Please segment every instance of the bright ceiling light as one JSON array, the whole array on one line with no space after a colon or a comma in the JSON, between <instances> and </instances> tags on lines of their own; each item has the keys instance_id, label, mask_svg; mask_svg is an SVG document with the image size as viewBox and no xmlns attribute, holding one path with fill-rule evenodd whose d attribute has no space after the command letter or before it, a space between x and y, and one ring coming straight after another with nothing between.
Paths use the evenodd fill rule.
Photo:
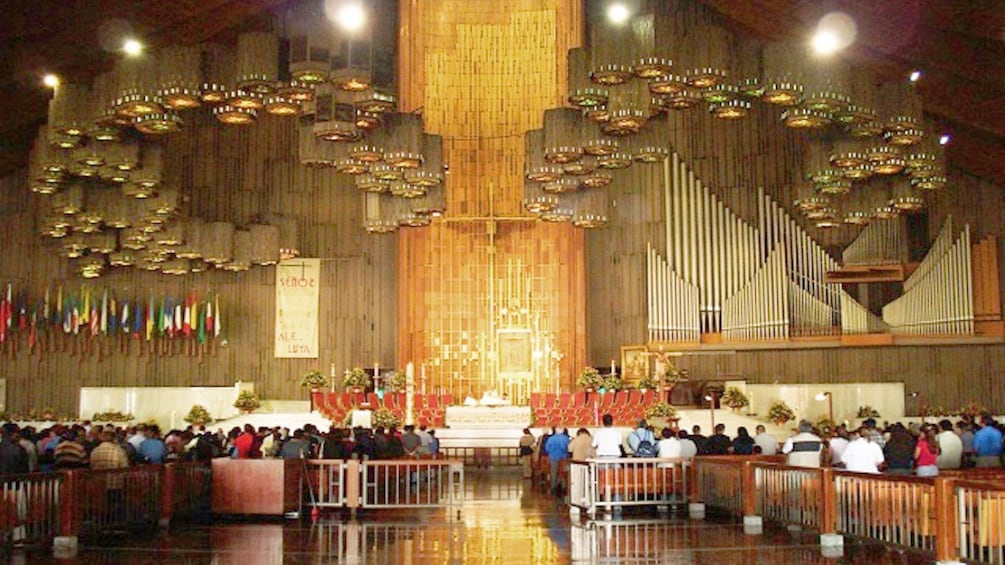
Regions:
<instances>
[{"instance_id":1,"label":"bright ceiling light","mask_svg":"<svg viewBox=\"0 0 1005 565\"><path fill-rule=\"evenodd\" d=\"M621 24L627 21L631 15L629 8L624 2L613 2L608 5L606 12L607 17L613 24Z\"/></svg>"},{"instance_id":2,"label":"bright ceiling light","mask_svg":"<svg viewBox=\"0 0 1005 565\"><path fill-rule=\"evenodd\" d=\"M122 47L123 52L127 55L135 57L141 54L143 50L143 44L137 40L133 38L128 38L123 42Z\"/></svg>"},{"instance_id":3,"label":"bright ceiling light","mask_svg":"<svg viewBox=\"0 0 1005 565\"><path fill-rule=\"evenodd\" d=\"M367 18L367 14L362 3L357 0L326 0L324 6L325 12L329 19L342 29L351 33L358 31L365 26Z\"/></svg>"},{"instance_id":4,"label":"bright ceiling light","mask_svg":"<svg viewBox=\"0 0 1005 565\"><path fill-rule=\"evenodd\" d=\"M910 73L909 77L909 81L913 83L918 81L921 77L923 73L919 70L914 70Z\"/></svg>"},{"instance_id":5,"label":"bright ceiling light","mask_svg":"<svg viewBox=\"0 0 1005 565\"><path fill-rule=\"evenodd\" d=\"M939 140L939 144L944 146L951 142L951 135L947 133L945 133L940 136Z\"/></svg>"},{"instance_id":6,"label":"bright ceiling light","mask_svg":"<svg viewBox=\"0 0 1005 565\"><path fill-rule=\"evenodd\" d=\"M46 87L50 88L54 88L58 87L60 83L60 79L57 75L50 73L46 73L43 78L43 83Z\"/></svg>"},{"instance_id":7,"label":"bright ceiling light","mask_svg":"<svg viewBox=\"0 0 1005 565\"><path fill-rule=\"evenodd\" d=\"M840 50L841 46L838 38L834 33L829 30L817 30L813 36L811 44L816 53L822 55L830 55L835 53Z\"/></svg>"},{"instance_id":8,"label":"bright ceiling light","mask_svg":"<svg viewBox=\"0 0 1005 565\"><path fill-rule=\"evenodd\" d=\"M816 53L824 56L831 55L855 42L857 35L857 26L852 18L846 14L839 12L832 12L823 16L818 23L816 30L811 40L811 45Z\"/></svg>"}]
</instances>

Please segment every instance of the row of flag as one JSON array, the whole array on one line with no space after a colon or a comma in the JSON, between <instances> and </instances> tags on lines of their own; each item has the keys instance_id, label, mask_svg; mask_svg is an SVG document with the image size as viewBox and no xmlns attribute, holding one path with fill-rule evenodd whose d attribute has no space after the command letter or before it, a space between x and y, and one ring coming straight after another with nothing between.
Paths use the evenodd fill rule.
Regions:
<instances>
[{"instance_id":1,"label":"row of flag","mask_svg":"<svg viewBox=\"0 0 1005 565\"><path fill-rule=\"evenodd\" d=\"M182 298L167 296L156 297L152 294L145 300L134 298L120 298L107 289L95 290L85 287L69 292L59 285L54 292L47 287L43 296L33 300L23 291L15 295L9 283L4 294L0 296L0 347L18 335L26 335L29 348L34 348L41 336L52 334L131 337L136 340L152 341L156 338L188 338L202 344L219 337L223 327L218 293L208 293L204 297L193 291Z\"/></svg>"}]
</instances>

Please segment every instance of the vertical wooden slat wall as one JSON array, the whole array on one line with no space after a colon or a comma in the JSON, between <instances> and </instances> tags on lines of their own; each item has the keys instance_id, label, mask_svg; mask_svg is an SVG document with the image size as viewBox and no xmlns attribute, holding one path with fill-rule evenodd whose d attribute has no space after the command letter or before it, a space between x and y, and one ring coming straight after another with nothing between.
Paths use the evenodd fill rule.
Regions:
<instances>
[{"instance_id":1,"label":"vertical wooden slat wall","mask_svg":"<svg viewBox=\"0 0 1005 565\"><path fill-rule=\"evenodd\" d=\"M184 297L188 291L219 292L226 344L216 347L215 354L191 358L176 349L174 355L137 356L135 344L127 355L116 352L102 357L71 355L69 351L29 355L23 346L16 357L0 358L0 375L8 380L8 407L15 411L52 406L65 413L76 412L79 386L227 386L238 380L253 381L263 398L306 399L298 378L312 367L327 372L333 362L338 372L355 365L371 366L376 361L386 367L394 364L397 321L397 240L392 236L370 236L361 228L362 198L350 179L336 175L332 170L310 169L298 163L294 120L263 115L255 125L242 128L218 124L202 110L188 116L190 123L185 131L165 138L166 180L179 186L187 198L188 215L243 224L269 212L291 215L298 219L301 256L322 258L320 357L316 359L278 359L274 357L275 267L255 267L244 273L211 272L175 277L122 268L85 285L94 289L108 288L121 298ZM34 211L42 197L29 195L22 174L3 180L2 249L5 259L0 262L0 279L39 297L47 286L78 289L83 281L69 270L69 261L57 257L53 247L34 234Z\"/></svg>"},{"instance_id":2,"label":"vertical wooden slat wall","mask_svg":"<svg viewBox=\"0 0 1005 565\"><path fill-rule=\"evenodd\" d=\"M407 33L413 42L402 46L399 63L402 98L406 108L421 106L427 131L443 135L445 160L447 164L447 215L427 230L400 232L400 272L399 359L423 362L442 355L444 347L475 348L484 331L492 316L491 289L509 263L522 262L532 282L534 299L547 304L545 326L555 334L556 347L564 354L560 370L566 379L585 362L585 286L583 253L584 237L568 225L548 225L531 221L522 208L524 131L541 126L544 109L560 104L565 95L565 52L579 43L582 32L581 3L565 0L439 1L402 3L402 37ZM428 364L429 386L478 395L482 387L471 382L479 374L474 360L459 370Z\"/></svg>"}]
</instances>

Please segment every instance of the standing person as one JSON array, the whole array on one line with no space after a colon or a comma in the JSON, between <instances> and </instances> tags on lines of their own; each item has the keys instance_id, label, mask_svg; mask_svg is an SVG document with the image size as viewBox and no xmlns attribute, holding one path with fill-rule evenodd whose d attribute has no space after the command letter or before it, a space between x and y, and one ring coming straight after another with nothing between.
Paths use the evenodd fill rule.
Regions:
<instances>
[{"instance_id":1,"label":"standing person","mask_svg":"<svg viewBox=\"0 0 1005 565\"><path fill-rule=\"evenodd\" d=\"M101 443L91 451L89 466L93 470L125 468L129 466L129 458L124 449L116 443L116 437L114 432L110 430L105 430L100 433Z\"/></svg>"},{"instance_id":2,"label":"standing person","mask_svg":"<svg viewBox=\"0 0 1005 565\"><path fill-rule=\"evenodd\" d=\"M280 451L280 457L283 459L307 459L310 455L310 443L304 430L299 428L295 430L291 439L284 443Z\"/></svg>"},{"instance_id":3,"label":"standing person","mask_svg":"<svg viewBox=\"0 0 1005 565\"><path fill-rule=\"evenodd\" d=\"M839 467L843 466L842 459L843 454L850 442L848 433L843 423L835 432L834 436L829 439L828 444L828 448L831 458L831 465L835 467Z\"/></svg>"},{"instance_id":4,"label":"standing person","mask_svg":"<svg viewBox=\"0 0 1005 565\"><path fill-rule=\"evenodd\" d=\"M534 447L537 440L528 428L523 428L523 434L519 441L520 457L524 479L532 478L533 474L533 465Z\"/></svg>"},{"instance_id":5,"label":"standing person","mask_svg":"<svg viewBox=\"0 0 1005 565\"><path fill-rule=\"evenodd\" d=\"M964 420L960 420L957 424L958 433L962 446L961 468L971 468L975 466L974 439L974 433L972 424Z\"/></svg>"},{"instance_id":6,"label":"standing person","mask_svg":"<svg viewBox=\"0 0 1005 565\"><path fill-rule=\"evenodd\" d=\"M883 448L884 455L887 463L886 473L894 475L911 475L913 470L916 441L904 425L898 422L892 425L890 429L890 436Z\"/></svg>"},{"instance_id":7,"label":"standing person","mask_svg":"<svg viewBox=\"0 0 1005 565\"><path fill-rule=\"evenodd\" d=\"M974 435L974 450L976 458L976 467L981 468L1002 467L1001 457L1003 450L1003 436L1002 431L998 430L993 419L990 415L984 414L980 419L978 424L980 428Z\"/></svg>"},{"instance_id":8,"label":"standing person","mask_svg":"<svg viewBox=\"0 0 1005 565\"><path fill-rule=\"evenodd\" d=\"M732 443L731 439L725 433L725 425L721 423L715 426L713 435L709 437L708 444L708 455L725 455L729 453L729 449Z\"/></svg>"},{"instance_id":9,"label":"standing person","mask_svg":"<svg viewBox=\"0 0 1005 565\"><path fill-rule=\"evenodd\" d=\"M550 485L552 493L558 495L563 487L561 474L563 462L567 460L569 455L568 451L570 439L566 429L562 428L561 430L550 436L544 446L544 450L547 455L549 461L550 475Z\"/></svg>"},{"instance_id":10,"label":"standing person","mask_svg":"<svg viewBox=\"0 0 1005 565\"><path fill-rule=\"evenodd\" d=\"M404 429L405 433L403 434L401 439L403 448L406 457L417 458L421 447L421 439L415 430L415 425L406 425Z\"/></svg>"},{"instance_id":11,"label":"standing person","mask_svg":"<svg viewBox=\"0 0 1005 565\"><path fill-rule=\"evenodd\" d=\"M8 423L0 427L0 475L29 473L28 458L26 452L19 444L16 438L18 428L16 424Z\"/></svg>"},{"instance_id":12,"label":"standing person","mask_svg":"<svg viewBox=\"0 0 1005 565\"><path fill-rule=\"evenodd\" d=\"M778 451L778 439L772 434L767 433L766 427L760 424L756 426L754 440L755 444L761 448L761 454L766 455L775 455Z\"/></svg>"},{"instance_id":13,"label":"standing person","mask_svg":"<svg viewBox=\"0 0 1005 565\"><path fill-rule=\"evenodd\" d=\"M165 442L161 440L159 427L155 424L147 427L145 432L146 438L140 445L137 451L138 456L141 461L153 464L160 464L163 460L166 450Z\"/></svg>"},{"instance_id":14,"label":"standing person","mask_svg":"<svg viewBox=\"0 0 1005 565\"><path fill-rule=\"evenodd\" d=\"M867 428L861 427L856 433L854 438L844 450L841 461L847 471L874 474L880 474L879 467L884 461L883 451L878 444L870 440L872 436Z\"/></svg>"},{"instance_id":15,"label":"standing person","mask_svg":"<svg viewBox=\"0 0 1005 565\"><path fill-rule=\"evenodd\" d=\"M916 468L916 475L920 477L932 477L939 475L939 469L937 465L937 458L940 450L936 436L934 426L926 425L921 427L921 435L915 447L914 457Z\"/></svg>"},{"instance_id":16,"label":"standing person","mask_svg":"<svg viewBox=\"0 0 1005 565\"><path fill-rule=\"evenodd\" d=\"M255 441L255 428L250 424L245 424L243 431L233 440L234 454L235 458L242 459L249 458Z\"/></svg>"},{"instance_id":17,"label":"standing person","mask_svg":"<svg viewBox=\"0 0 1005 565\"><path fill-rule=\"evenodd\" d=\"M938 424L941 431L935 436L940 450L937 459L937 465L940 470L947 469L960 469L962 466L963 446L962 441L959 437L953 430L952 423L947 419L943 419Z\"/></svg>"},{"instance_id":18,"label":"standing person","mask_svg":"<svg viewBox=\"0 0 1005 565\"><path fill-rule=\"evenodd\" d=\"M579 461L583 461L594 457L594 450L592 446L593 439L587 428L579 428L575 437L569 442L568 449L572 460Z\"/></svg>"},{"instance_id":19,"label":"standing person","mask_svg":"<svg viewBox=\"0 0 1005 565\"><path fill-rule=\"evenodd\" d=\"M598 458L618 458L622 456L621 448L622 444L621 432L613 428L613 416L610 414L604 414L602 418L602 423L603 427L597 431L592 441L592 445Z\"/></svg>"},{"instance_id":20,"label":"standing person","mask_svg":"<svg viewBox=\"0 0 1005 565\"><path fill-rule=\"evenodd\" d=\"M812 433L812 424L806 420L801 420L798 426L799 433L787 439L782 448L782 453L787 455L787 464L791 466L808 467L820 467L823 443L820 437Z\"/></svg>"}]
</instances>

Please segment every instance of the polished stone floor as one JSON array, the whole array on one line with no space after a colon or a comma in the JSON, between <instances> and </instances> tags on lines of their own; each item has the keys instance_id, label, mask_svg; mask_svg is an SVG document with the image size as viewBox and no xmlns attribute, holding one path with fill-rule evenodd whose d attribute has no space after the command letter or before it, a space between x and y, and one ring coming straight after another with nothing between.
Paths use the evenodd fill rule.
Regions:
<instances>
[{"instance_id":1,"label":"polished stone floor","mask_svg":"<svg viewBox=\"0 0 1005 565\"><path fill-rule=\"evenodd\" d=\"M520 564L582 563L685 564L917 564L933 562L931 557L848 540L840 557L823 557L816 535L767 526L763 535L745 535L739 522L711 517L704 521L692 521L683 516L627 513L619 519L593 522L570 518L566 505L508 471L470 470L466 475L466 503L457 511L363 512L355 521L340 515L325 515L317 524L299 520L240 522L216 522L209 524L179 526L158 534L107 537L84 545L75 557L56 560L50 553L16 553L10 563L49 563L98 565L109 563L152 564L156 563L265 565L289 563Z\"/></svg>"}]
</instances>

